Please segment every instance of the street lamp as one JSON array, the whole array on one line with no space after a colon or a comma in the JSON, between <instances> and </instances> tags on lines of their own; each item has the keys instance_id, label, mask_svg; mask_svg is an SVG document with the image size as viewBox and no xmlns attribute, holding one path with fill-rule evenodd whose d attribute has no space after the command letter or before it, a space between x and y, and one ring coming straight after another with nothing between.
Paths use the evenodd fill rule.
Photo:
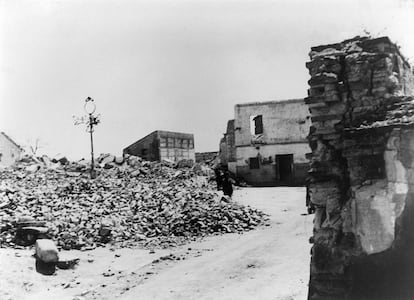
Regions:
<instances>
[{"instance_id":1,"label":"street lamp","mask_svg":"<svg viewBox=\"0 0 414 300\"><path fill-rule=\"evenodd\" d=\"M91 151L91 165L90 174L91 178L95 178L96 176L95 170L94 167L94 159L93 138L94 126L100 123L100 115L94 115L96 108L95 102L94 101L91 97L87 97L85 100L84 109L87 114L88 114L87 118L83 117L79 118L75 120L75 125L84 124L88 125L87 126L86 131L90 133Z\"/></svg>"}]
</instances>

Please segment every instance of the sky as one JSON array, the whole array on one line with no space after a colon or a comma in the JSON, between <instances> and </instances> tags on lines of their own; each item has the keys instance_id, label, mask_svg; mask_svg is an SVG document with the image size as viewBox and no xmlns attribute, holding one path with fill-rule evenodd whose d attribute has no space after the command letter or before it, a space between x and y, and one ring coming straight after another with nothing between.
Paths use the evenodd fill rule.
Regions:
<instances>
[{"instance_id":1,"label":"sky","mask_svg":"<svg viewBox=\"0 0 414 300\"><path fill-rule=\"evenodd\" d=\"M75 126L73 116L85 116L83 107L86 97L93 97L101 121L94 134L95 153L110 153L121 155L122 149L155 130L164 130L194 133L196 152L216 151L229 119L234 118L234 105L239 103L300 98L306 97L309 77L305 64L309 59L310 46L339 42L368 32L373 38L386 35L399 45L403 54L414 63L414 0L340 0L237 0L150 0L0 0L0 130L5 132L24 147L40 145L38 153L56 157L66 156L70 159L88 158L90 151L89 136L83 125Z\"/></svg>"}]
</instances>

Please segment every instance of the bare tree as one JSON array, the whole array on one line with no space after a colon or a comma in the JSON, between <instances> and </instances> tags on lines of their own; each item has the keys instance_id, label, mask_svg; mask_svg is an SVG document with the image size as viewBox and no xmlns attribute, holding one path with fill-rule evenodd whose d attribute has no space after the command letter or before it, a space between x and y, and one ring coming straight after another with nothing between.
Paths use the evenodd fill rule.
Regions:
<instances>
[{"instance_id":1,"label":"bare tree","mask_svg":"<svg viewBox=\"0 0 414 300\"><path fill-rule=\"evenodd\" d=\"M29 141L27 146L25 147L27 148L29 153L33 156L36 157L39 150L39 149L43 148L42 143L40 139L41 138L35 138L37 139L33 142Z\"/></svg>"}]
</instances>

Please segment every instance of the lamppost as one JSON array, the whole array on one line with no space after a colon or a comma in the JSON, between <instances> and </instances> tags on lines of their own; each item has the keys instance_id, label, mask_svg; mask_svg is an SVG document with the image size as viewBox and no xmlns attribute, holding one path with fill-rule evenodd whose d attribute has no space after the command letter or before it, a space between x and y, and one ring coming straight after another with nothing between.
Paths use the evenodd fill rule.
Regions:
<instances>
[{"instance_id":1,"label":"lamppost","mask_svg":"<svg viewBox=\"0 0 414 300\"><path fill-rule=\"evenodd\" d=\"M89 132L90 136L91 150L91 162L90 175L92 179L96 177L96 175L94 167L94 159L93 138L94 126L95 126L100 123L100 115L94 115L96 108L94 101L91 97L87 97L85 100L84 108L85 112L89 115L85 118L85 117L78 118L75 122L75 125L84 124L88 125L87 126L86 131Z\"/></svg>"}]
</instances>

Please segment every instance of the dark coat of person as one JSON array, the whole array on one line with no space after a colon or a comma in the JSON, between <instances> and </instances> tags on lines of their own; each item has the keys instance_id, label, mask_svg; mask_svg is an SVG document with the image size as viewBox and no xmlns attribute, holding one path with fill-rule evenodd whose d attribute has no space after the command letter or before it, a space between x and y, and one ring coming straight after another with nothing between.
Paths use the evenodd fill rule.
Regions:
<instances>
[{"instance_id":1,"label":"dark coat of person","mask_svg":"<svg viewBox=\"0 0 414 300\"><path fill-rule=\"evenodd\" d=\"M222 188L223 181L222 170L221 172L220 168L216 167L214 170L215 174L215 178L217 186L217 190L221 190Z\"/></svg>"},{"instance_id":2,"label":"dark coat of person","mask_svg":"<svg viewBox=\"0 0 414 300\"><path fill-rule=\"evenodd\" d=\"M224 195L231 197L233 193L233 188L231 180L228 172L225 172L222 182L223 192Z\"/></svg>"}]
</instances>

